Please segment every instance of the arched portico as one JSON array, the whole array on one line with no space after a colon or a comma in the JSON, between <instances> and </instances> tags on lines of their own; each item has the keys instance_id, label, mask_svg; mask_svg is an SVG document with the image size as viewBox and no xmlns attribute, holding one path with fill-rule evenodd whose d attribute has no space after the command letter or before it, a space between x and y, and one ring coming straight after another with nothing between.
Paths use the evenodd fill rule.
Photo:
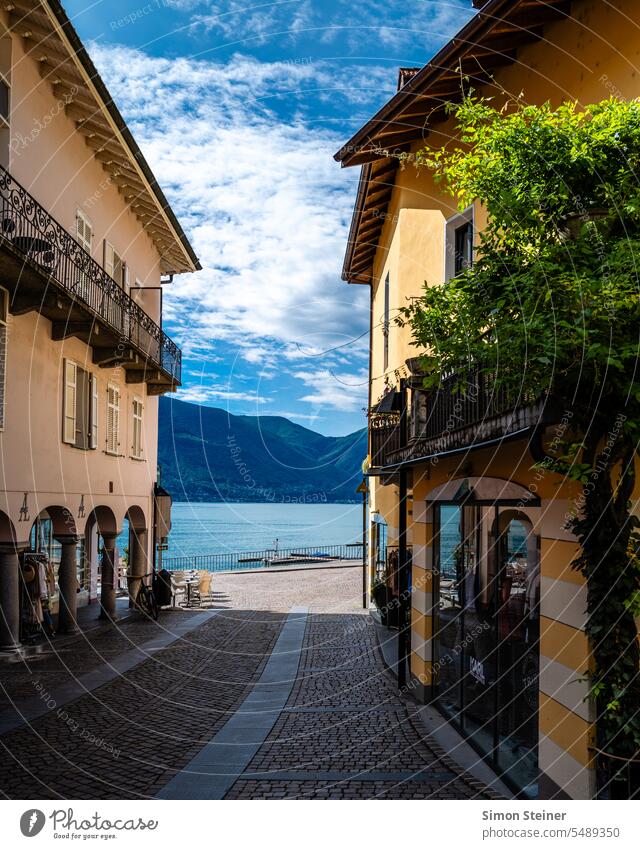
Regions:
<instances>
[{"instance_id":1,"label":"arched portico","mask_svg":"<svg viewBox=\"0 0 640 849\"><path fill-rule=\"evenodd\" d=\"M87 566L90 577L90 592L92 596L97 593L98 571L100 572L100 589L101 619L115 620L116 612L115 553L116 541L119 531L116 517L112 509L104 505L100 505L93 508L87 519L85 531L85 547Z\"/></svg>"},{"instance_id":2,"label":"arched portico","mask_svg":"<svg viewBox=\"0 0 640 849\"><path fill-rule=\"evenodd\" d=\"M150 579L151 565L149 560L148 541L148 524L143 509L138 505L132 505L127 511L124 518L124 522L128 527L128 588L130 596L130 604L134 603L142 580L148 583Z\"/></svg>"},{"instance_id":3,"label":"arched portico","mask_svg":"<svg viewBox=\"0 0 640 849\"><path fill-rule=\"evenodd\" d=\"M59 592L59 609L58 630L62 633L71 634L77 632L77 604L79 587L78 572L79 553L78 549L79 535L73 514L65 506L53 505L41 511L33 523L30 535L31 549L46 555L53 570Z\"/></svg>"},{"instance_id":4,"label":"arched portico","mask_svg":"<svg viewBox=\"0 0 640 849\"><path fill-rule=\"evenodd\" d=\"M16 541L15 527L8 516L0 510L0 651L14 651L19 647L20 637L20 599L19 576L19 547Z\"/></svg>"}]
</instances>

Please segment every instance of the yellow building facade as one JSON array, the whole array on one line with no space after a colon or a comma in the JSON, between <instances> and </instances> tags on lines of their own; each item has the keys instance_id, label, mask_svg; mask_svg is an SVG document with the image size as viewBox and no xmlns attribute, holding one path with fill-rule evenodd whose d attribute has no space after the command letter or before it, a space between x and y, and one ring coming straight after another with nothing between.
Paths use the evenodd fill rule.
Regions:
<instances>
[{"instance_id":1,"label":"yellow building facade","mask_svg":"<svg viewBox=\"0 0 640 849\"><path fill-rule=\"evenodd\" d=\"M615 9L599 0L545 3L492 0L423 68L402 69L397 94L335 154L343 166L362 166L343 276L349 283L369 286L371 294L370 379L370 572L372 589L397 563L395 548L404 536L411 565L408 585L393 588L407 595L410 637L408 686L424 701L433 701L517 792L525 797L589 799L597 795L594 761L594 707L588 696L589 645L585 634L586 592L583 576L570 566L579 549L566 523L580 501L580 488L533 466L553 454L571 422L572 409L526 402L517 410L502 410L490 397L490 387L478 386L478 396L463 404L445 384L437 394L424 392L409 328L394 323L400 309L428 285L442 284L470 261L487 216L478 204L460 212L426 169L417 170L410 155L423 147L455 143L454 123L443 104L459 99L461 78L481 96L520 96L527 103L596 102L611 96L633 98L640 96L638 73L640 9L633 0L620 0Z\"/></svg>"}]
</instances>

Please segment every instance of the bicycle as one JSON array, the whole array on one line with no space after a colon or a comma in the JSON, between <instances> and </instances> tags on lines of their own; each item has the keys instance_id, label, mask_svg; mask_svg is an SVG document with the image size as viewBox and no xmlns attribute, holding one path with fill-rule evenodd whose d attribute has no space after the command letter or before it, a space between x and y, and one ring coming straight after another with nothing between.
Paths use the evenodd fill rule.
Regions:
<instances>
[{"instance_id":1,"label":"bicycle","mask_svg":"<svg viewBox=\"0 0 640 849\"><path fill-rule=\"evenodd\" d=\"M143 579L147 577L153 576L153 572L138 576L134 578L140 580L140 585L134 603L136 608L144 615L154 620L158 620L159 606L155 594L152 588L145 583Z\"/></svg>"}]
</instances>

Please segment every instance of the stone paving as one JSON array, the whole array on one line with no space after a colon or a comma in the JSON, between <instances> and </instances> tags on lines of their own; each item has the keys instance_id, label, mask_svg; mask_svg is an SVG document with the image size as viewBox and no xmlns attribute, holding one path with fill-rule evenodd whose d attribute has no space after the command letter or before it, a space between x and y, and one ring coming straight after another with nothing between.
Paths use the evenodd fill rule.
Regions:
<instances>
[{"instance_id":1,"label":"stone paving","mask_svg":"<svg viewBox=\"0 0 640 849\"><path fill-rule=\"evenodd\" d=\"M286 705L265 741L224 798L446 798L496 798L496 794L465 774L421 731L414 703L401 699L377 649L375 628L361 607L361 570L357 568L254 574L230 573L214 576L218 614L115 680L29 724L0 737L0 794L12 798L141 798L157 795L224 725L252 691L263 670L291 607L302 604L309 609L298 672ZM150 636L153 625L133 618L116 633L98 632L93 638L93 657ZM15 666L0 666L1 681L14 696L24 691L32 696L34 676L41 675L49 686L57 673L51 658L29 674ZM185 612L163 612L159 625L170 628L176 617L192 616ZM72 667L83 670L80 643Z\"/></svg>"}]
</instances>

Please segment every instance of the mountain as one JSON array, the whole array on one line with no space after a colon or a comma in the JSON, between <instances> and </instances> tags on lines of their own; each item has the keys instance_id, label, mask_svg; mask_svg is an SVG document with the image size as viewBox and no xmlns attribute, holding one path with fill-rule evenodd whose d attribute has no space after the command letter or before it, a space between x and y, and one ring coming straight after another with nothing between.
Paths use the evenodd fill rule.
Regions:
<instances>
[{"instance_id":1,"label":"mountain","mask_svg":"<svg viewBox=\"0 0 640 849\"><path fill-rule=\"evenodd\" d=\"M367 453L366 428L343 437L327 437L278 416L237 416L220 409L183 402L162 395L159 407L159 454L162 485L170 491L176 501L304 502L309 503L354 502L360 500L354 491L361 480L361 467Z\"/></svg>"}]
</instances>

